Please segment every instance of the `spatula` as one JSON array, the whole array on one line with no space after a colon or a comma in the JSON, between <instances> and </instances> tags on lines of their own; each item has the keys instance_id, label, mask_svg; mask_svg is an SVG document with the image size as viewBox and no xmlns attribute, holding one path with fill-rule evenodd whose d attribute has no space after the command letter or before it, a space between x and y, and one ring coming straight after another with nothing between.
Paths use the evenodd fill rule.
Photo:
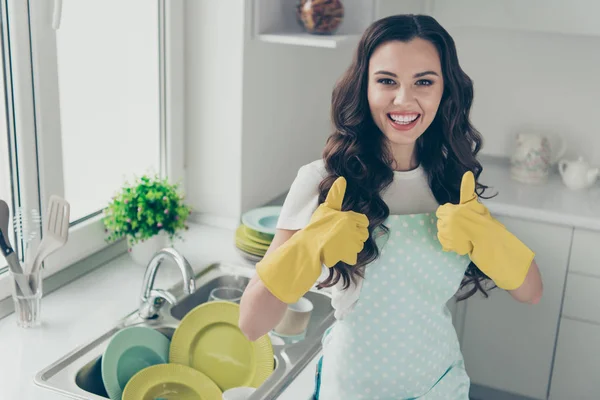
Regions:
<instances>
[{"instance_id":1,"label":"spatula","mask_svg":"<svg viewBox=\"0 0 600 400\"><path fill-rule=\"evenodd\" d=\"M50 198L45 217L44 216L43 237L31 264L31 274L35 274L41 267L43 261L51 254L63 246L64 246L68 239L70 212L70 205L67 201L60 197L53 195Z\"/></svg>"}]
</instances>

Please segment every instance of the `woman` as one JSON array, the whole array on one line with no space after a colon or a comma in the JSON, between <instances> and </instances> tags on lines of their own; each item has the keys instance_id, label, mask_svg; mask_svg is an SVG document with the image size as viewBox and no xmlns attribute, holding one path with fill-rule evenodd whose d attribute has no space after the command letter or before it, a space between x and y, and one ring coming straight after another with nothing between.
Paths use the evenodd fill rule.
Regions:
<instances>
[{"instance_id":1,"label":"woman","mask_svg":"<svg viewBox=\"0 0 600 400\"><path fill-rule=\"evenodd\" d=\"M483 170L476 157L483 140L468 120L474 92L471 80L460 68L452 37L430 16L397 15L374 22L364 33L352 64L333 91L332 110L335 132L329 137L322 159L301 167L282 208L276 236L242 297L239 325L251 341L269 332L281 319L288 304L296 301L316 284L332 288L332 303L337 321L323 339L323 354L317 376L316 399L468 399L469 380L446 303L459 289L470 288L460 299L465 299L479 290L486 294L483 282L491 279L497 286L508 291L517 301L537 304L542 294L542 283L533 252L495 220L478 200L487 187L475 181Z\"/></svg>"}]
</instances>

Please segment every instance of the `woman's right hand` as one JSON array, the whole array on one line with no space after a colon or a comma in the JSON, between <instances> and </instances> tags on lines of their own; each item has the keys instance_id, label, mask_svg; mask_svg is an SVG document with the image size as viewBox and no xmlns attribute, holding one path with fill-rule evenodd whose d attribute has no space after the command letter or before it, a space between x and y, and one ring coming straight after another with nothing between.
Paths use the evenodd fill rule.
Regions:
<instances>
[{"instance_id":1,"label":"woman's right hand","mask_svg":"<svg viewBox=\"0 0 600 400\"><path fill-rule=\"evenodd\" d=\"M263 258L256 266L256 270L263 283L274 296L286 303L294 303L314 285L321 273L321 266L333 267L339 260L351 265L356 264L358 256L369 236L368 227L369 222L366 216L352 211L341 211L346 188L346 181L343 177L339 177L332 186L324 203L320 205L313 214L309 223L305 228L299 231L277 249Z\"/></svg>"},{"instance_id":2,"label":"woman's right hand","mask_svg":"<svg viewBox=\"0 0 600 400\"><path fill-rule=\"evenodd\" d=\"M338 177L330 189L325 202L321 204L313 214L310 221L305 230L312 232L317 242L316 246L321 249L321 260L324 265L331 267L341 261L349 265L356 265L357 257L364 247L364 243L369 237L368 227L369 223L366 215L352 211L341 211L346 189L346 180L342 177Z\"/></svg>"}]
</instances>

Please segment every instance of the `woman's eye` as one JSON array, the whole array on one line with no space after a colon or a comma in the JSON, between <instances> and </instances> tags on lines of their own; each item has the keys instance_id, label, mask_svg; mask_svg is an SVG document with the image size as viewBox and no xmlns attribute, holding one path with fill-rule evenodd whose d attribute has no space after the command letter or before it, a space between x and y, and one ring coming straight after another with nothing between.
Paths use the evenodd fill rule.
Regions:
<instances>
[{"instance_id":1,"label":"woman's eye","mask_svg":"<svg viewBox=\"0 0 600 400\"><path fill-rule=\"evenodd\" d=\"M433 84L433 81L426 79L420 79L422 80L418 80L416 83L417 86L429 86Z\"/></svg>"},{"instance_id":2,"label":"woman's eye","mask_svg":"<svg viewBox=\"0 0 600 400\"><path fill-rule=\"evenodd\" d=\"M395 83L393 80L386 78L381 78L383 79L379 79L378 82L379 83L386 85L391 85Z\"/></svg>"}]
</instances>

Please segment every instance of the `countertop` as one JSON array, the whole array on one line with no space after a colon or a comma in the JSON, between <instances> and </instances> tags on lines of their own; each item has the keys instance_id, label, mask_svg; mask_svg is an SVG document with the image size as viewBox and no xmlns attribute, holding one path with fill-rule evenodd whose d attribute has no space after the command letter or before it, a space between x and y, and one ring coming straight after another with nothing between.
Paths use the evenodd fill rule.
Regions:
<instances>
[{"instance_id":1,"label":"countertop","mask_svg":"<svg viewBox=\"0 0 600 400\"><path fill-rule=\"evenodd\" d=\"M0 320L0 399L40 400L60 400L66 398L59 394L36 386L32 381L35 374L77 347L90 341L114 326L117 321L137 308L144 268L133 263L126 253L75 281L44 297L42 303L42 326L32 329L21 329L16 326L14 314ZM484 171L480 180L499 193L498 197L484 201L494 214L596 230L600 230L600 186L581 192L572 192L564 186L557 175L552 176L547 184L538 186L526 185L512 181L507 167L503 161L489 161L484 162ZM196 271L215 261L243 263L252 268L251 264L242 259L235 250L233 243L234 230L193 224L185 235L185 241L175 245L186 257ZM287 400L304 399L311 393L315 359L280 398ZM173 266L165 265L159 272L156 283L160 287L169 287L180 279L178 270Z\"/></svg>"},{"instance_id":2,"label":"countertop","mask_svg":"<svg viewBox=\"0 0 600 400\"><path fill-rule=\"evenodd\" d=\"M565 186L557 172L551 173L547 183L536 185L525 184L511 180L508 160L494 158L482 157L481 161L484 168L479 180L483 184L490 186L489 194L486 190L485 195L499 193L494 199L481 200L490 210L492 214L550 223L600 231L600 181L590 188L578 191L572 191Z\"/></svg>"}]
</instances>

